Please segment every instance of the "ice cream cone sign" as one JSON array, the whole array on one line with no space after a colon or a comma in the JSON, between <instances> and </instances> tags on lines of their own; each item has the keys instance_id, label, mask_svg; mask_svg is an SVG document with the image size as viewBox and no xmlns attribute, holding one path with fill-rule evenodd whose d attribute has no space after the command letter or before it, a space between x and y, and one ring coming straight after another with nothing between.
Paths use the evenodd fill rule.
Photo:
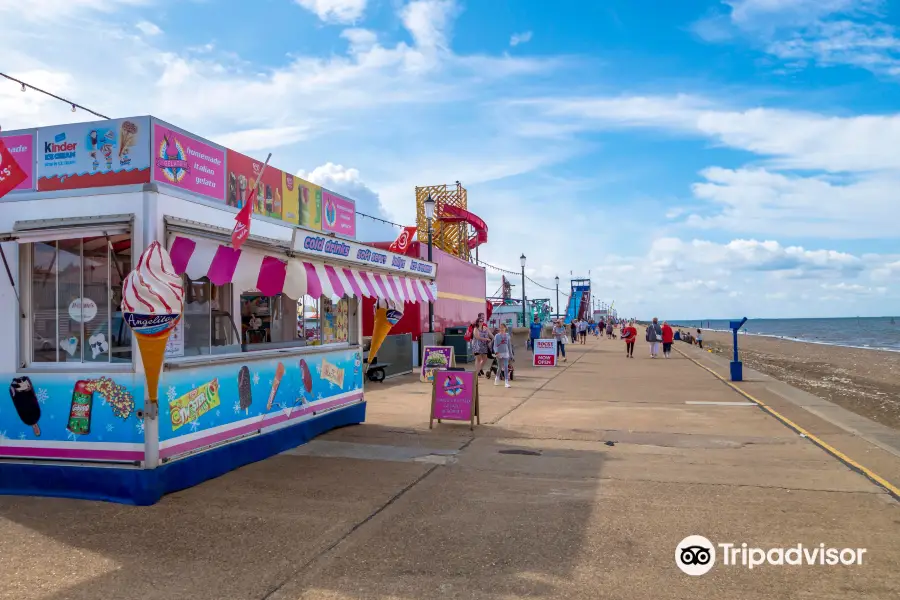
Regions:
<instances>
[{"instance_id":1,"label":"ice cream cone sign","mask_svg":"<svg viewBox=\"0 0 900 600\"><path fill-rule=\"evenodd\" d=\"M150 403L156 405L158 398L158 383L168 338L182 316L184 292L182 278L176 274L168 252L155 240L141 255L134 270L129 273L123 284L123 296L121 306L125 321L131 328L139 347L147 385L147 395Z\"/></svg>"},{"instance_id":2,"label":"ice cream cone sign","mask_svg":"<svg viewBox=\"0 0 900 600\"><path fill-rule=\"evenodd\" d=\"M368 360L370 365L375 363L377 353L384 341L390 330L403 316L402 305L390 301L378 300L375 305L375 313L373 331Z\"/></svg>"}]
</instances>

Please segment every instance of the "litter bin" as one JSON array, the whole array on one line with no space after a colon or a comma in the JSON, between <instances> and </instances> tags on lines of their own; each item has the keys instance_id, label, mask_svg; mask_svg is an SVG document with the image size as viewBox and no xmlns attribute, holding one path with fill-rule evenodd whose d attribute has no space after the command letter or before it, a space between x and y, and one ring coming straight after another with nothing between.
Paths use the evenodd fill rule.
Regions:
<instances>
[{"instance_id":1,"label":"litter bin","mask_svg":"<svg viewBox=\"0 0 900 600\"><path fill-rule=\"evenodd\" d=\"M470 344L464 338L468 327L464 326L462 327L447 327L444 331L444 340L443 345L453 347L455 358L457 364L462 364L474 362L474 356L471 352Z\"/></svg>"}]
</instances>

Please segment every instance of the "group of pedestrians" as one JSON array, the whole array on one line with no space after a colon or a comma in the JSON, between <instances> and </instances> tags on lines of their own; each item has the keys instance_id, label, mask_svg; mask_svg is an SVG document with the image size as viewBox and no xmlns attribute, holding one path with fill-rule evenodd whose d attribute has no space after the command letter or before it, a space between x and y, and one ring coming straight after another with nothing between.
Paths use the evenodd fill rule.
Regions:
<instances>
[{"instance_id":1,"label":"group of pedestrians","mask_svg":"<svg viewBox=\"0 0 900 600\"><path fill-rule=\"evenodd\" d=\"M511 387L510 380L510 361L514 359L514 346L506 324L501 323L497 332L492 332L485 322L484 314L480 313L467 334L470 338L475 359L475 371L480 377L483 373L488 361L493 358L497 360L497 370L494 380L494 385L499 385L501 374L505 380L505 388Z\"/></svg>"},{"instance_id":2,"label":"group of pedestrians","mask_svg":"<svg viewBox=\"0 0 900 600\"><path fill-rule=\"evenodd\" d=\"M658 357L661 343L664 358L670 358L672 345L674 341L674 331L670 325L666 322L660 324L658 318L654 317L651 323L647 326L645 334L645 340L650 344L650 357L654 359ZM637 337L637 330L635 322L632 318L622 329L621 336L626 344L626 357L633 358L634 347Z\"/></svg>"},{"instance_id":3,"label":"group of pedestrians","mask_svg":"<svg viewBox=\"0 0 900 600\"><path fill-rule=\"evenodd\" d=\"M651 323L647 328L647 340L650 344L650 352L651 358L657 358L659 354L660 344L661 342L664 358L670 358L672 345L674 341L674 331L668 322L664 322L660 325L658 318L654 317Z\"/></svg>"}]
</instances>

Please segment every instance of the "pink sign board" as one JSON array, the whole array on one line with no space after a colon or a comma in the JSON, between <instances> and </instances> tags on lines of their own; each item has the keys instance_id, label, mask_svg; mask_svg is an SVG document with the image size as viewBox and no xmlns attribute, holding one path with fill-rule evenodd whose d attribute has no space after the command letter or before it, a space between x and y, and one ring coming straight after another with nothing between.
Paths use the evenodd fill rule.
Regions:
<instances>
[{"instance_id":1,"label":"pink sign board","mask_svg":"<svg viewBox=\"0 0 900 600\"><path fill-rule=\"evenodd\" d=\"M475 391L476 385L474 372L452 371L434 371L434 395L433 418L440 420L453 420L470 421L473 417L475 406Z\"/></svg>"},{"instance_id":2,"label":"pink sign board","mask_svg":"<svg viewBox=\"0 0 900 600\"><path fill-rule=\"evenodd\" d=\"M225 202L225 152L182 132L173 130L154 122L152 139L151 154L153 181L172 186L219 201Z\"/></svg>"},{"instance_id":3,"label":"pink sign board","mask_svg":"<svg viewBox=\"0 0 900 600\"><path fill-rule=\"evenodd\" d=\"M26 179L12 190L15 191L29 191L34 190L34 167L35 163L34 150L34 138L33 134L19 134L17 135L1 136L5 145L17 163L27 175Z\"/></svg>"},{"instance_id":4,"label":"pink sign board","mask_svg":"<svg viewBox=\"0 0 900 600\"><path fill-rule=\"evenodd\" d=\"M322 227L323 231L334 233L355 239L356 235L356 219L355 202L353 201L323 189L322 192L322 208L323 212L322 221Z\"/></svg>"}]
</instances>

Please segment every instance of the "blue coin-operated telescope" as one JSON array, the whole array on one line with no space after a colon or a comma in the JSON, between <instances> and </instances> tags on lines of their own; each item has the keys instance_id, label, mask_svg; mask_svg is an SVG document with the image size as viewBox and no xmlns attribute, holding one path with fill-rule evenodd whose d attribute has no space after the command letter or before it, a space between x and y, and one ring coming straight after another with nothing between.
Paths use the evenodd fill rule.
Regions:
<instances>
[{"instance_id":1,"label":"blue coin-operated telescope","mask_svg":"<svg viewBox=\"0 0 900 600\"><path fill-rule=\"evenodd\" d=\"M730 321L730 327L733 332L733 360L730 364L731 380L737 382L742 381L742 364L739 360L738 347L738 330L744 325L748 319L745 317L740 321Z\"/></svg>"}]
</instances>

